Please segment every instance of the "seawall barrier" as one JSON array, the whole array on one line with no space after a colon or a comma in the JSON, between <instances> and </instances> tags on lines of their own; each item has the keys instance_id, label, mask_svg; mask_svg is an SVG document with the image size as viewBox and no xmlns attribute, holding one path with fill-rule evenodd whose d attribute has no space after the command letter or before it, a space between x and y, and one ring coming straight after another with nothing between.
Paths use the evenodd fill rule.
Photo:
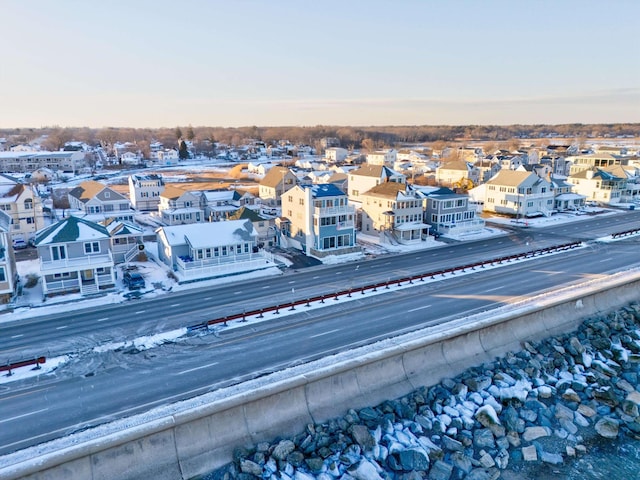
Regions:
<instances>
[{"instance_id":1,"label":"seawall barrier","mask_svg":"<svg viewBox=\"0 0 640 480\"><path fill-rule=\"evenodd\" d=\"M523 341L534 341L572 331L586 318L608 313L640 298L640 270L624 272L531 298L525 301L448 322L285 370L171 406L155 410L155 414L143 414L8 455L0 458L0 479L11 480L25 478L34 480L63 478L74 480L139 479L172 480L193 478L230 462L234 447L282 436L292 436L309 423L319 423L342 414L349 408L360 408L404 395L421 386L431 386L445 377L453 377L470 367L522 348Z\"/></svg>"}]
</instances>

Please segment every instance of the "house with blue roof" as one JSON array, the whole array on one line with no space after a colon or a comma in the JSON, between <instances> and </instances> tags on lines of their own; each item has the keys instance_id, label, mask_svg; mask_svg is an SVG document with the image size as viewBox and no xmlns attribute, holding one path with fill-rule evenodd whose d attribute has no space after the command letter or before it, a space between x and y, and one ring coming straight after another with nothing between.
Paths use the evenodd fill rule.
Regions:
<instances>
[{"instance_id":1,"label":"house with blue roof","mask_svg":"<svg viewBox=\"0 0 640 480\"><path fill-rule=\"evenodd\" d=\"M110 247L110 235L106 227L82 218L71 216L36 232L35 242L40 262L40 268L44 296L71 293L80 293L84 296L115 288L115 281L114 262Z\"/></svg>"},{"instance_id":2,"label":"house with blue roof","mask_svg":"<svg viewBox=\"0 0 640 480\"><path fill-rule=\"evenodd\" d=\"M310 185L297 185L285 192L282 196L282 215L287 220L280 221L281 235L281 240L289 246L300 249L308 255L322 259L328 256L362 252L356 241L356 231L355 224L356 216L355 207L349 204L349 197L334 184L318 184Z\"/></svg>"}]
</instances>

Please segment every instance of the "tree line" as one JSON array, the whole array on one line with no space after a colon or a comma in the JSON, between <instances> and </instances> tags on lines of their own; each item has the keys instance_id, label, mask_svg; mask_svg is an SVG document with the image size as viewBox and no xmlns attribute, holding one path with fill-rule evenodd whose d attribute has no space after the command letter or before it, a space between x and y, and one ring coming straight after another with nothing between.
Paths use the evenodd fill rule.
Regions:
<instances>
[{"instance_id":1,"label":"tree line","mask_svg":"<svg viewBox=\"0 0 640 480\"><path fill-rule=\"evenodd\" d=\"M8 144L29 143L46 135L41 145L48 150L60 150L70 141L84 142L90 145L110 146L117 142L133 142L142 152L147 152L151 143L160 142L166 147L178 148L185 140L193 143L197 151L205 152L217 143L235 146L243 145L252 140L262 141L269 145L284 140L294 144L306 144L322 149L322 139L328 138L337 139L340 146L350 149L368 147L397 147L407 144L462 141L505 142L515 138L536 138L540 139L557 137L568 138L567 143L571 143L571 139L629 136L640 137L640 124L613 124L501 125L384 126L318 126L242 127L194 127L190 125L167 128L124 128L108 127L96 129L85 127L53 127L0 129L0 138L6 138Z\"/></svg>"}]
</instances>

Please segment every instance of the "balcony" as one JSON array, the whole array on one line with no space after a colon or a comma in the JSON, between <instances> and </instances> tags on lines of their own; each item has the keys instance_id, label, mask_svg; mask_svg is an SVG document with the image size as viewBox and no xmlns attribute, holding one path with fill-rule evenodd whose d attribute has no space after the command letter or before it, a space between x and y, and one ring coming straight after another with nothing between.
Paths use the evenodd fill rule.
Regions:
<instances>
[{"instance_id":1,"label":"balcony","mask_svg":"<svg viewBox=\"0 0 640 480\"><path fill-rule=\"evenodd\" d=\"M111 252L106 253L108 254L101 254L85 255L80 257L68 258L57 260L50 260L46 261L40 258L40 269L42 273L72 271L77 270L92 269L102 267L112 267L114 264Z\"/></svg>"},{"instance_id":2,"label":"balcony","mask_svg":"<svg viewBox=\"0 0 640 480\"><path fill-rule=\"evenodd\" d=\"M272 254L261 249L259 252L234 256L216 257L208 259L196 260L180 257L176 258L176 272L181 278L184 281L194 280L202 278L210 278L252 271L275 266L274 258Z\"/></svg>"},{"instance_id":3,"label":"balcony","mask_svg":"<svg viewBox=\"0 0 640 480\"><path fill-rule=\"evenodd\" d=\"M333 207L314 207L313 215L319 217L323 217L332 215L355 214L355 208L349 205Z\"/></svg>"}]
</instances>

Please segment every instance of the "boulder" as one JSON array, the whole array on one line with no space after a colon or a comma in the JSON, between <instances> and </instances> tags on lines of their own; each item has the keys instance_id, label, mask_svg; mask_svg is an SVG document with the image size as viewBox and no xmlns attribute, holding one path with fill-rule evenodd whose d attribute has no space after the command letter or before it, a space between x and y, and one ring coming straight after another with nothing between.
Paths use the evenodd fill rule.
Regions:
<instances>
[{"instance_id":1,"label":"boulder","mask_svg":"<svg viewBox=\"0 0 640 480\"><path fill-rule=\"evenodd\" d=\"M348 469L348 473L357 480L382 480L382 477L378 473L376 467L371 463L364 458L362 461Z\"/></svg>"},{"instance_id":2,"label":"boulder","mask_svg":"<svg viewBox=\"0 0 640 480\"><path fill-rule=\"evenodd\" d=\"M598 434L603 437L612 439L617 437L619 432L619 422L611 417L603 417L595 424L595 429Z\"/></svg>"},{"instance_id":3,"label":"boulder","mask_svg":"<svg viewBox=\"0 0 640 480\"><path fill-rule=\"evenodd\" d=\"M362 425L351 425L351 434L355 442L361 447L362 451L369 451L376 445L376 441L374 437L366 426Z\"/></svg>"},{"instance_id":4,"label":"boulder","mask_svg":"<svg viewBox=\"0 0 640 480\"><path fill-rule=\"evenodd\" d=\"M538 460L536 447L533 445L521 448L523 460L526 462L536 461Z\"/></svg>"},{"instance_id":5,"label":"boulder","mask_svg":"<svg viewBox=\"0 0 640 480\"><path fill-rule=\"evenodd\" d=\"M284 460L289 454L295 450L295 444L290 440L282 440L277 444L272 453L272 456L277 460Z\"/></svg>"},{"instance_id":6,"label":"boulder","mask_svg":"<svg viewBox=\"0 0 640 480\"><path fill-rule=\"evenodd\" d=\"M534 426L526 428L522 435L523 441L530 442L537 439L542 437L546 437L551 435L551 431L548 427L538 426Z\"/></svg>"},{"instance_id":7,"label":"boulder","mask_svg":"<svg viewBox=\"0 0 640 480\"><path fill-rule=\"evenodd\" d=\"M449 480L451 476L453 470L453 466L440 460L437 460L430 469L429 474L427 478L430 480Z\"/></svg>"}]
</instances>

